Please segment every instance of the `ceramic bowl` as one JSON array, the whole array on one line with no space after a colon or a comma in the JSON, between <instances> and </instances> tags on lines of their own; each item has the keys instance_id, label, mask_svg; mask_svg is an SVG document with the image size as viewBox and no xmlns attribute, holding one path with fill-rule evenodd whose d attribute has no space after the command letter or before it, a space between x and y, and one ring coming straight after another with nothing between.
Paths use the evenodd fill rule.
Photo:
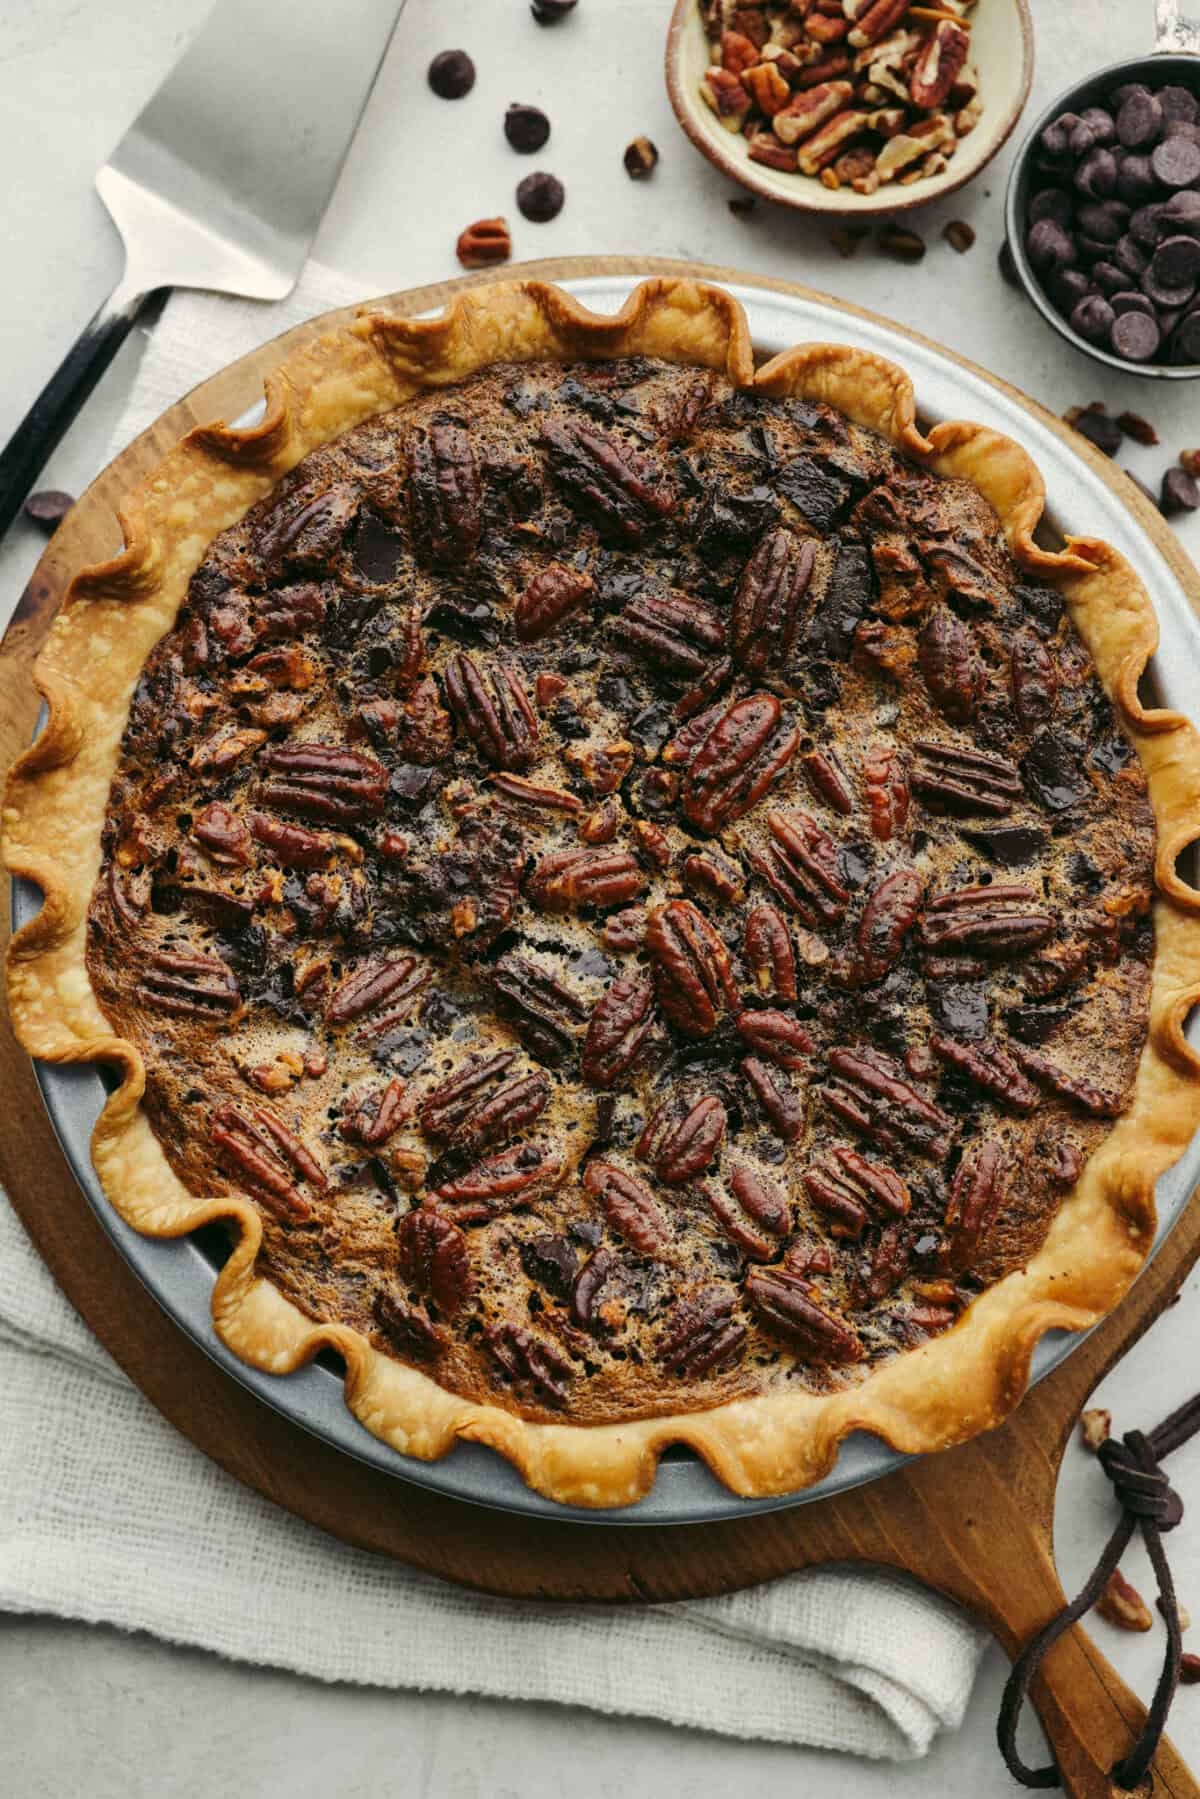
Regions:
<instances>
[{"instance_id":1,"label":"ceramic bowl","mask_svg":"<svg viewBox=\"0 0 1200 1799\"><path fill-rule=\"evenodd\" d=\"M745 138L726 129L700 96L700 82L712 59L698 0L676 0L667 39L666 76L670 101L687 137L719 170L756 195L802 212L840 218L899 213L943 198L974 178L993 158L1013 130L1028 96L1033 71L1033 30L1028 0L979 0L971 16L973 59L979 74L983 109L975 129L960 141L945 173L905 186L889 184L868 197L846 188L831 191L813 177L773 170L748 159Z\"/></svg>"},{"instance_id":2,"label":"ceramic bowl","mask_svg":"<svg viewBox=\"0 0 1200 1799\"><path fill-rule=\"evenodd\" d=\"M1025 244L1030 193L1046 183L1034 164L1039 134L1064 111L1078 112L1102 100L1107 91L1127 83L1141 82L1153 88L1171 84L1186 86L1200 98L1200 55L1160 53L1119 62L1094 73L1064 90L1036 121L1018 150L1010 175L1006 199L1006 231L1012 262L1021 284L1040 314L1064 340L1096 361L1122 373L1164 380L1193 379L1200 375L1199 364L1138 363L1126 360L1081 336L1055 308L1028 259Z\"/></svg>"}]
</instances>

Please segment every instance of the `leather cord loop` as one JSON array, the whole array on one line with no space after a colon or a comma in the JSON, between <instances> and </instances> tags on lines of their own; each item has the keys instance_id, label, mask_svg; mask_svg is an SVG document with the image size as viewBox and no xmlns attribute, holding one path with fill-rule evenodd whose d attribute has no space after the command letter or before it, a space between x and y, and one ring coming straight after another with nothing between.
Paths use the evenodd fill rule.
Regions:
<instances>
[{"instance_id":1,"label":"leather cord loop","mask_svg":"<svg viewBox=\"0 0 1200 1799\"><path fill-rule=\"evenodd\" d=\"M997 1730L998 1743L1009 1774L1025 1788L1044 1789L1062 1785L1056 1765L1033 1769L1022 1761L1016 1747L1016 1728L1029 1687L1050 1647L1098 1601L1136 1530L1140 1529L1157 1580L1160 1609L1166 1622L1168 1642L1163 1666L1146 1719L1130 1753L1110 1771L1117 1787L1135 1789L1144 1778L1158 1748L1178 1682L1182 1645L1178 1603L1162 1540L1163 1533L1177 1527L1183 1516L1183 1503L1158 1463L1200 1429L1200 1395L1195 1396L1150 1432L1129 1431L1119 1440L1110 1438L1099 1447L1098 1460L1122 1509L1120 1518L1088 1581L1076 1598L1029 1641L1014 1662L1002 1697Z\"/></svg>"}]
</instances>

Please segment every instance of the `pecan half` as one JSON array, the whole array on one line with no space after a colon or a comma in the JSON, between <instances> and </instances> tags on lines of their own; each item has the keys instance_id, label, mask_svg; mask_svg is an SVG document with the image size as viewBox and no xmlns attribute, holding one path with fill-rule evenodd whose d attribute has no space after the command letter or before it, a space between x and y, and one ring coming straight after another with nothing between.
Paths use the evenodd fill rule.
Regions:
<instances>
[{"instance_id":1,"label":"pecan half","mask_svg":"<svg viewBox=\"0 0 1200 1799\"><path fill-rule=\"evenodd\" d=\"M864 787L873 835L880 841L889 841L903 832L909 812L909 783L900 754L893 746L880 746L872 749L867 756L864 771Z\"/></svg>"},{"instance_id":2,"label":"pecan half","mask_svg":"<svg viewBox=\"0 0 1200 1799\"><path fill-rule=\"evenodd\" d=\"M369 961L342 982L334 992L326 1009L326 1021L333 1025L345 1024L370 1016L372 1034L388 1029L401 1020L408 1008L409 1001L429 983L431 971L411 956L401 956L394 959L376 958ZM375 1015L382 1011L385 1015L376 1025Z\"/></svg>"},{"instance_id":3,"label":"pecan half","mask_svg":"<svg viewBox=\"0 0 1200 1799\"><path fill-rule=\"evenodd\" d=\"M788 104L774 114L772 130L783 144L794 145L810 135L827 120L843 109L853 93L851 83L843 80L829 80L807 85L793 96Z\"/></svg>"},{"instance_id":4,"label":"pecan half","mask_svg":"<svg viewBox=\"0 0 1200 1799\"><path fill-rule=\"evenodd\" d=\"M704 1171L715 1159L725 1134L727 1123L725 1108L715 1096L710 1095L698 1101L681 1117L675 1102L669 1101L658 1110L645 1126L637 1145L637 1154L652 1167L657 1177L669 1186L682 1185Z\"/></svg>"},{"instance_id":5,"label":"pecan half","mask_svg":"<svg viewBox=\"0 0 1200 1799\"><path fill-rule=\"evenodd\" d=\"M260 561L267 576L273 580L285 572L298 572L308 569L321 570L340 548L345 532L358 509L360 497L354 485L342 482L314 495L310 489L288 492L279 497L261 520L251 539L251 554Z\"/></svg>"},{"instance_id":6,"label":"pecan half","mask_svg":"<svg viewBox=\"0 0 1200 1799\"><path fill-rule=\"evenodd\" d=\"M395 1077L384 1086L371 1091L352 1094L343 1103L339 1132L346 1139L368 1148L378 1148L387 1142L411 1113L412 1103L404 1079Z\"/></svg>"},{"instance_id":7,"label":"pecan half","mask_svg":"<svg viewBox=\"0 0 1200 1799\"><path fill-rule=\"evenodd\" d=\"M985 1140L971 1157L964 1158L956 1171L945 1216L948 1238L943 1254L943 1263L950 1273L964 1272L977 1259L981 1245L1004 1204L1009 1168L1002 1146L994 1140Z\"/></svg>"},{"instance_id":8,"label":"pecan half","mask_svg":"<svg viewBox=\"0 0 1200 1799\"><path fill-rule=\"evenodd\" d=\"M399 1224L396 1241L398 1270L405 1281L433 1300L441 1313L453 1317L472 1294L474 1283L466 1237L458 1225L435 1210L422 1207L409 1212Z\"/></svg>"},{"instance_id":9,"label":"pecan half","mask_svg":"<svg viewBox=\"0 0 1200 1799\"><path fill-rule=\"evenodd\" d=\"M946 718L954 723L966 723L973 717L983 690L984 670L971 629L945 606L941 604L930 613L920 634L918 660L928 692Z\"/></svg>"},{"instance_id":10,"label":"pecan half","mask_svg":"<svg viewBox=\"0 0 1200 1799\"><path fill-rule=\"evenodd\" d=\"M594 590L592 578L585 572L569 568L559 562L550 562L538 572L517 600L514 612L514 630L519 642L534 642L554 632L565 619L591 600Z\"/></svg>"},{"instance_id":11,"label":"pecan half","mask_svg":"<svg viewBox=\"0 0 1200 1799\"><path fill-rule=\"evenodd\" d=\"M779 898L810 928L837 923L851 899L849 890L843 883L841 856L835 841L808 814L798 811L789 813L771 812L766 820L773 840L768 855L758 851L749 852L751 861Z\"/></svg>"},{"instance_id":12,"label":"pecan half","mask_svg":"<svg viewBox=\"0 0 1200 1799\"><path fill-rule=\"evenodd\" d=\"M758 991L765 997L792 1003L797 997L795 955L786 923L775 906L763 903L753 908L747 917L744 938L745 955Z\"/></svg>"},{"instance_id":13,"label":"pecan half","mask_svg":"<svg viewBox=\"0 0 1200 1799\"><path fill-rule=\"evenodd\" d=\"M924 877L913 868L901 868L886 876L873 890L866 904L857 932L858 961L855 970L856 978L871 984L883 978L899 960L907 933L915 923L924 891Z\"/></svg>"},{"instance_id":14,"label":"pecan half","mask_svg":"<svg viewBox=\"0 0 1200 1799\"><path fill-rule=\"evenodd\" d=\"M611 623L612 635L633 647L645 661L669 675L694 680L708 672L725 647L725 620L712 608L683 594L646 592L635 596Z\"/></svg>"},{"instance_id":15,"label":"pecan half","mask_svg":"<svg viewBox=\"0 0 1200 1799\"><path fill-rule=\"evenodd\" d=\"M507 800L537 811L563 812L573 814L583 811L582 802L573 794L565 790L541 785L512 773L498 773L491 778L493 788Z\"/></svg>"},{"instance_id":16,"label":"pecan half","mask_svg":"<svg viewBox=\"0 0 1200 1799\"><path fill-rule=\"evenodd\" d=\"M228 773L260 747L266 740L266 732L260 729L226 725L198 744L191 754L190 765L196 772L220 776Z\"/></svg>"},{"instance_id":17,"label":"pecan half","mask_svg":"<svg viewBox=\"0 0 1200 1799\"><path fill-rule=\"evenodd\" d=\"M763 538L742 573L734 599L731 629L731 644L734 661L752 674L764 674L769 668L781 673L794 645L802 597L809 583L815 560L815 543L810 539L802 539L784 528L776 528Z\"/></svg>"},{"instance_id":18,"label":"pecan half","mask_svg":"<svg viewBox=\"0 0 1200 1799\"><path fill-rule=\"evenodd\" d=\"M522 1142L484 1158L461 1175L440 1184L433 1191L440 1207L460 1223L478 1223L525 1205L551 1191L560 1183L565 1165L547 1143Z\"/></svg>"},{"instance_id":19,"label":"pecan half","mask_svg":"<svg viewBox=\"0 0 1200 1799\"><path fill-rule=\"evenodd\" d=\"M659 1362L668 1372L690 1378L698 1378L727 1366L738 1355L746 1336L746 1324L733 1317L737 1296L727 1288L707 1287L676 1306L669 1315L657 1348Z\"/></svg>"},{"instance_id":20,"label":"pecan half","mask_svg":"<svg viewBox=\"0 0 1200 1799\"><path fill-rule=\"evenodd\" d=\"M727 950L711 924L689 900L675 900L650 914L644 944L654 963L659 1003L669 1019L688 1036L705 1037L713 1033L722 1004L733 1012L740 1007Z\"/></svg>"},{"instance_id":21,"label":"pecan half","mask_svg":"<svg viewBox=\"0 0 1200 1799\"><path fill-rule=\"evenodd\" d=\"M997 1046L987 1041L974 1043L936 1033L930 1040L930 1046L939 1058L990 1096L1020 1113L1032 1111L1038 1103L1037 1091L1024 1076L1015 1061Z\"/></svg>"},{"instance_id":22,"label":"pecan half","mask_svg":"<svg viewBox=\"0 0 1200 1799\"><path fill-rule=\"evenodd\" d=\"M570 1311L572 1321L582 1329L593 1330L597 1324L597 1308L600 1295L615 1265L614 1256L610 1250L602 1247L593 1252L580 1269L571 1288Z\"/></svg>"},{"instance_id":23,"label":"pecan half","mask_svg":"<svg viewBox=\"0 0 1200 1799\"><path fill-rule=\"evenodd\" d=\"M786 1273L782 1268L755 1268L746 1276L745 1296L758 1318L769 1328L781 1333L798 1347L807 1361L846 1364L861 1361L866 1353L853 1327L824 1304L817 1288L804 1278Z\"/></svg>"},{"instance_id":24,"label":"pecan half","mask_svg":"<svg viewBox=\"0 0 1200 1799\"><path fill-rule=\"evenodd\" d=\"M216 1023L225 1021L240 1008L241 998L236 980L228 966L219 959L196 954L159 951L149 957L135 991L138 999L151 1010L172 1015L185 1016Z\"/></svg>"},{"instance_id":25,"label":"pecan half","mask_svg":"<svg viewBox=\"0 0 1200 1799\"><path fill-rule=\"evenodd\" d=\"M819 1093L824 1103L837 1117L882 1149L893 1151L909 1148L933 1160L943 1160L948 1151L948 1137L954 1121L906 1080L902 1069L892 1058L877 1049L865 1048L836 1048L829 1053L831 1077Z\"/></svg>"},{"instance_id":26,"label":"pecan half","mask_svg":"<svg viewBox=\"0 0 1200 1799\"><path fill-rule=\"evenodd\" d=\"M273 860L284 867L315 869L325 866L337 848L337 840L328 834L322 833L260 813L251 813L248 821L250 834L269 851Z\"/></svg>"},{"instance_id":27,"label":"pecan half","mask_svg":"<svg viewBox=\"0 0 1200 1799\"><path fill-rule=\"evenodd\" d=\"M1123 1111L1127 1102L1127 1095L1108 1095L1083 1076L1072 1074L1054 1065L1038 1051L1014 1041L1010 1047L1020 1066L1042 1084L1078 1105L1084 1111L1096 1117L1117 1117Z\"/></svg>"},{"instance_id":28,"label":"pecan half","mask_svg":"<svg viewBox=\"0 0 1200 1799\"><path fill-rule=\"evenodd\" d=\"M1144 1632L1153 1628L1153 1616L1143 1597L1118 1568L1111 1574L1095 1607L1096 1611L1109 1622L1127 1631Z\"/></svg>"},{"instance_id":29,"label":"pecan half","mask_svg":"<svg viewBox=\"0 0 1200 1799\"><path fill-rule=\"evenodd\" d=\"M1018 884L997 884L962 888L933 898L921 922L919 937L924 947L942 954L964 952L995 959L1023 954L1044 942L1055 930L1054 915L1036 907L1034 890Z\"/></svg>"},{"instance_id":30,"label":"pecan half","mask_svg":"<svg viewBox=\"0 0 1200 1799\"><path fill-rule=\"evenodd\" d=\"M788 1203L776 1185L747 1164L738 1162L731 1171L728 1181L732 1194L706 1185L698 1189L724 1232L751 1261L770 1262L779 1251L780 1241L791 1229L791 1212Z\"/></svg>"},{"instance_id":31,"label":"pecan half","mask_svg":"<svg viewBox=\"0 0 1200 1799\"><path fill-rule=\"evenodd\" d=\"M829 1220L831 1233L837 1237L858 1239L869 1219L888 1220L905 1216L911 1207L911 1193L906 1183L888 1166L870 1161L849 1147L835 1146L824 1159L813 1162L803 1176L805 1188L812 1201Z\"/></svg>"},{"instance_id":32,"label":"pecan half","mask_svg":"<svg viewBox=\"0 0 1200 1799\"><path fill-rule=\"evenodd\" d=\"M694 892L727 905L739 903L746 895L739 871L712 849L688 855L684 861L681 872L683 883Z\"/></svg>"},{"instance_id":33,"label":"pecan half","mask_svg":"<svg viewBox=\"0 0 1200 1799\"><path fill-rule=\"evenodd\" d=\"M813 791L839 813L847 817L854 811L854 800L846 774L832 751L813 751L802 757L805 774Z\"/></svg>"},{"instance_id":34,"label":"pecan half","mask_svg":"<svg viewBox=\"0 0 1200 1799\"><path fill-rule=\"evenodd\" d=\"M750 1056L741 1061L740 1068L776 1134L785 1142L795 1141L801 1133L803 1126L803 1105L795 1089L785 1076L758 1057Z\"/></svg>"},{"instance_id":35,"label":"pecan half","mask_svg":"<svg viewBox=\"0 0 1200 1799\"><path fill-rule=\"evenodd\" d=\"M526 882L526 892L530 900L545 912L560 913L590 906L604 907L624 905L638 897L647 887L647 877L628 850L584 847L550 852L538 861Z\"/></svg>"},{"instance_id":36,"label":"pecan half","mask_svg":"<svg viewBox=\"0 0 1200 1799\"><path fill-rule=\"evenodd\" d=\"M941 106L954 86L968 55L970 39L966 30L954 21L943 18L936 23L933 31L913 66L909 80L909 92L914 105L926 111Z\"/></svg>"},{"instance_id":37,"label":"pecan half","mask_svg":"<svg viewBox=\"0 0 1200 1799\"><path fill-rule=\"evenodd\" d=\"M668 1227L660 1207L652 1192L636 1177L609 1163L593 1160L588 1164L583 1181L584 1191L602 1206L608 1225L640 1254L650 1257L661 1257L670 1241Z\"/></svg>"},{"instance_id":38,"label":"pecan half","mask_svg":"<svg viewBox=\"0 0 1200 1799\"><path fill-rule=\"evenodd\" d=\"M587 1006L566 986L527 958L511 952L498 962L491 978L499 1015L509 1023L526 1047L541 1061L555 1067L573 1052L588 1011Z\"/></svg>"},{"instance_id":39,"label":"pecan half","mask_svg":"<svg viewBox=\"0 0 1200 1799\"><path fill-rule=\"evenodd\" d=\"M410 1302L393 1292L379 1290L372 1301L372 1315L381 1333L402 1356L413 1360L426 1361L436 1356L445 1346L445 1339L441 1330L432 1322L423 1308Z\"/></svg>"},{"instance_id":40,"label":"pecan half","mask_svg":"<svg viewBox=\"0 0 1200 1799\"><path fill-rule=\"evenodd\" d=\"M250 836L246 824L237 813L220 802L214 801L205 806L195 818L191 833L219 866L244 866L252 859Z\"/></svg>"},{"instance_id":41,"label":"pecan half","mask_svg":"<svg viewBox=\"0 0 1200 1799\"><path fill-rule=\"evenodd\" d=\"M788 1013L773 1009L740 1012L735 1020L735 1027L745 1043L754 1053L786 1069L794 1070L806 1068L815 1046L814 1039L799 1021Z\"/></svg>"},{"instance_id":42,"label":"pecan half","mask_svg":"<svg viewBox=\"0 0 1200 1799\"><path fill-rule=\"evenodd\" d=\"M516 670L503 662L493 662L483 673L473 657L462 651L451 660L445 671L445 691L455 716L481 756L499 770L521 771L530 765L537 755L538 720Z\"/></svg>"},{"instance_id":43,"label":"pecan half","mask_svg":"<svg viewBox=\"0 0 1200 1799\"><path fill-rule=\"evenodd\" d=\"M313 1215L310 1203L298 1190L297 1181L307 1181L320 1191L328 1185L323 1170L295 1135L263 1107L254 1107L249 1116L226 1104L212 1113L208 1135L217 1160L278 1215L303 1223Z\"/></svg>"},{"instance_id":44,"label":"pecan half","mask_svg":"<svg viewBox=\"0 0 1200 1799\"><path fill-rule=\"evenodd\" d=\"M622 543L640 546L652 528L676 510L676 497L659 462L618 438L589 425L551 420L542 428L541 439L552 470L574 506L592 518L602 532Z\"/></svg>"},{"instance_id":45,"label":"pecan half","mask_svg":"<svg viewBox=\"0 0 1200 1799\"><path fill-rule=\"evenodd\" d=\"M1010 653L1010 679L1014 711L1023 730L1032 732L1050 720L1056 710L1058 689L1058 679L1053 659L1037 634L1030 629L1021 629L1014 635Z\"/></svg>"},{"instance_id":46,"label":"pecan half","mask_svg":"<svg viewBox=\"0 0 1200 1799\"><path fill-rule=\"evenodd\" d=\"M632 1068L654 1024L653 991L650 980L638 974L626 974L613 981L593 1009L585 1040L581 1064L582 1075L592 1086L605 1090L615 1087Z\"/></svg>"},{"instance_id":47,"label":"pecan half","mask_svg":"<svg viewBox=\"0 0 1200 1799\"><path fill-rule=\"evenodd\" d=\"M456 243L456 255L462 267L470 269L506 262L511 256L511 237L507 223L501 216L474 221L460 233Z\"/></svg>"},{"instance_id":48,"label":"pecan half","mask_svg":"<svg viewBox=\"0 0 1200 1799\"><path fill-rule=\"evenodd\" d=\"M919 757L911 777L911 787L926 800L934 802L952 812L965 814L980 813L999 816L1009 813L1022 791L1019 773L1014 764L1005 758L944 743L925 741L914 744Z\"/></svg>"},{"instance_id":49,"label":"pecan half","mask_svg":"<svg viewBox=\"0 0 1200 1799\"><path fill-rule=\"evenodd\" d=\"M430 1090L422 1101L419 1114L421 1126L428 1135L442 1139L449 1148L479 1148L509 1140L541 1114L550 1098L550 1083L544 1072L504 1079L516 1056L514 1050L470 1058L459 1071Z\"/></svg>"},{"instance_id":50,"label":"pecan half","mask_svg":"<svg viewBox=\"0 0 1200 1799\"><path fill-rule=\"evenodd\" d=\"M734 702L716 722L689 765L683 787L683 810L690 821L707 834L714 834L753 808L794 757L800 738L799 729L785 719L779 702L772 694L758 693Z\"/></svg>"},{"instance_id":51,"label":"pecan half","mask_svg":"<svg viewBox=\"0 0 1200 1799\"><path fill-rule=\"evenodd\" d=\"M347 823L362 821L382 813L387 798L388 772L377 760L352 750L325 743L307 742L281 745L268 751L264 759L272 777L259 790L263 804L326 822Z\"/></svg>"},{"instance_id":52,"label":"pecan half","mask_svg":"<svg viewBox=\"0 0 1200 1799\"><path fill-rule=\"evenodd\" d=\"M408 496L410 526L415 547L422 560L436 567L456 570L475 556L483 529L482 493L479 470L471 433L463 426L450 421L432 423L427 433L417 434L410 445Z\"/></svg>"},{"instance_id":53,"label":"pecan half","mask_svg":"<svg viewBox=\"0 0 1200 1799\"><path fill-rule=\"evenodd\" d=\"M570 1365L555 1347L526 1329L510 1322L502 1321L490 1325L483 1334L483 1344L501 1372L513 1385L547 1407L560 1408L567 1404Z\"/></svg>"}]
</instances>

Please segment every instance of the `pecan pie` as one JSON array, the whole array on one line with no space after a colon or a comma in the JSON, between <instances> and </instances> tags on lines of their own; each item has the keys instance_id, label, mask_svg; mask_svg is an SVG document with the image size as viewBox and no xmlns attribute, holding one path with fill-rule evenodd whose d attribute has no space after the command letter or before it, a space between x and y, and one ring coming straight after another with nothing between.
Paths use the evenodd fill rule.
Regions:
<instances>
[{"instance_id":1,"label":"pecan pie","mask_svg":"<svg viewBox=\"0 0 1200 1799\"><path fill-rule=\"evenodd\" d=\"M741 313L719 290L655 281L606 321L537 283L478 290L429 324L372 314L297 355L256 430L194 432L130 501L125 556L79 576L41 664L52 721L10 782L6 856L49 900L13 951L12 1007L29 1048L55 1058L100 1057L124 1069L96 1136L96 1167L125 1217L159 1235L225 1219L239 1240L216 1283L216 1328L244 1358L278 1371L329 1345L346 1358L348 1402L367 1426L408 1453L433 1457L464 1435L501 1448L540 1490L581 1504L621 1504L646 1491L665 1443L687 1441L739 1492L782 1492L820 1476L847 1430L870 1427L904 1449L934 1448L993 1422L1015 1401L1042 1331L1088 1324L1125 1289L1153 1237L1153 1180L1181 1151L1198 1117L1196 1063L1181 1033L1200 975L1196 903L1174 863L1197 830L1197 738L1177 715L1143 710L1135 688L1156 633L1145 591L1114 551L1089 538L1040 549L1041 480L1022 450L978 426L942 425L922 437L901 371L861 352L814 345L755 370Z\"/></svg>"}]
</instances>

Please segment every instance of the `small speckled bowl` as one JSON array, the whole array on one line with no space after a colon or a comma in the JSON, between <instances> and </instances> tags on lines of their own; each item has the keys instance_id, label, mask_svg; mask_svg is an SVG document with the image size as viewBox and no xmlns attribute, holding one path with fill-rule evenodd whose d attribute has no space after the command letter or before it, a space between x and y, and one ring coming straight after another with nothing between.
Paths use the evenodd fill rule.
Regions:
<instances>
[{"instance_id":1,"label":"small speckled bowl","mask_svg":"<svg viewBox=\"0 0 1200 1799\"><path fill-rule=\"evenodd\" d=\"M1164 43L1161 33L1163 11L1168 15L1168 28L1174 32L1195 32L1198 28L1178 19L1172 7L1160 8L1160 47L1154 54L1113 64L1066 88L1033 124L1013 163L1006 196L1006 232L1013 265L1026 292L1041 315L1067 342L1094 360L1123 373L1168 380L1185 380L1200 377L1200 364L1140 363L1124 359L1078 334L1054 306L1031 265L1025 247L1030 194L1046 182L1039 178L1034 155L1041 131L1064 111L1079 112L1100 101L1111 88L1138 81L1152 88L1178 84L1188 88L1200 99L1200 55L1190 49L1177 54L1167 50L1167 43L1187 41L1186 37L1168 37Z\"/></svg>"},{"instance_id":2,"label":"small speckled bowl","mask_svg":"<svg viewBox=\"0 0 1200 1799\"><path fill-rule=\"evenodd\" d=\"M685 133L714 166L757 196L803 212L838 218L895 214L941 199L971 181L993 158L1015 127L1028 95L1033 71L1033 30L1028 0L979 0L971 19L973 57L979 76L983 110L974 131L961 140L945 172L905 187L892 183L867 196L846 188L831 191L814 178L771 169L748 159L745 137L727 130L700 97L701 80L712 59L698 0L676 0L667 38L666 79L671 104Z\"/></svg>"}]
</instances>

